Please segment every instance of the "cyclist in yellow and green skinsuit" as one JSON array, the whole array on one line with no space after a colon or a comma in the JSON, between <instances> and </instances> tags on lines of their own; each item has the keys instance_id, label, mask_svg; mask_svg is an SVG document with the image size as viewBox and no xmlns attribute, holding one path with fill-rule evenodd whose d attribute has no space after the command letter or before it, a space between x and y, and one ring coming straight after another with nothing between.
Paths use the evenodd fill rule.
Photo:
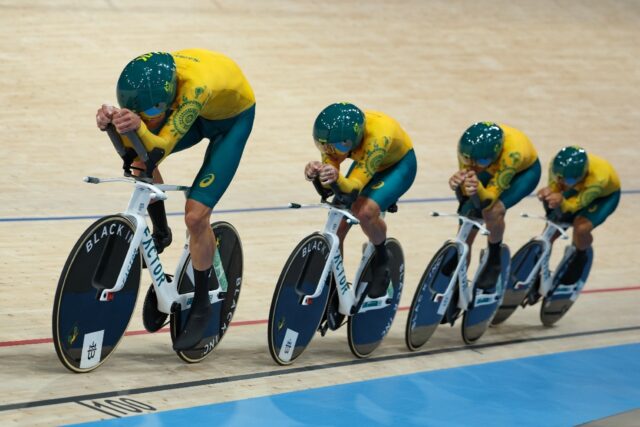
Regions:
<instances>
[{"instance_id":1,"label":"cyclist in yellow and green skinsuit","mask_svg":"<svg viewBox=\"0 0 640 427\"><path fill-rule=\"evenodd\" d=\"M573 228L573 244L576 250L560 282L564 284L571 285L577 282L581 276L588 257L587 252L593 241L592 230L603 223L616 209L620 199L621 189L620 179L612 165L603 158L590 153L577 146L570 146L562 148L550 163L548 186L538 191L537 196L545 205L548 215L552 214L554 210L560 209L561 215L560 221L572 224Z\"/></svg>"},{"instance_id":2,"label":"cyclist in yellow and green skinsuit","mask_svg":"<svg viewBox=\"0 0 640 427\"><path fill-rule=\"evenodd\" d=\"M477 287L484 290L494 288L501 270L500 249L506 225L504 219L507 210L535 190L541 175L541 167L535 147L524 133L507 125L490 122L478 122L469 127L461 137L458 146L459 171L452 176L449 181L450 188L455 191L460 188L465 197L477 194L481 203L481 212L476 212L471 200L466 199L461 202L459 212L481 217L490 233L488 237L488 259L477 280ZM467 243L471 246L477 233L476 228L469 236Z\"/></svg>"},{"instance_id":3,"label":"cyclist in yellow and green skinsuit","mask_svg":"<svg viewBox=\"0 0 640 427\"><path fill-rule=\"evenodd\" d=\"M147 150L158 152L161 161L171 154L188 148L207 138L209 143L204 160L194 179L185 204L185 220L190 236L190 252L194 270L195 291L191 310L185 326L174 343L174 350L186 350L196 345L202 337L212 311L208 297L209 281L215 281L215 274L211 274L215 247L215 238L209 224L212 210L230 183L238 167L244 148L252 129L255 112L255 99L253 91L238 65L222 54L201 49L188 49L170 53L153 52L139 56L128 63L120 75L117 86L117 96L120 108L104 104L96 113L97 126L104 131L111 122L121 135L134 130ZM163 202L156 202L149 205L148 211L153 223L154 239L159 253L171 242L171 233L167 223ZM156 168L153 172L154 182L163 182L159 172ZM139 162L133 165L144 169L144 164ZM123 137L124 145L130 145L130 141Z\"/></svg>"},{"instance_id":4,"label":"cyclist in yellow and green skinsuit","mask_svg":"<svg viewBox=\"0 0 640 427\"><path fill-rule=\"evenodd\" d=\"M313 128L313 137L317 147L321 153L321 161L309 161L304 169L305 177L309 180L319 177L321 184L326 186L335 182L342 192L349 193L357 189L359 196L350 208L358 219L364 233L375 246L375 253L373 271L374 279L368 291L369 296L375 298L385 294L389 280L388 255L385 247L386 235L386 222L379 216L398 200L411 186L415 178L417 170L416 158L410 137L394 119L384 113L372 111L363 111L351 103L336 103L328 106L316 118ZM340 164L348 158L354 160L346 176L339 173ZM346 235L348 228L344 222L338 231L341 242Z\"/></svg>"}]
</instances>

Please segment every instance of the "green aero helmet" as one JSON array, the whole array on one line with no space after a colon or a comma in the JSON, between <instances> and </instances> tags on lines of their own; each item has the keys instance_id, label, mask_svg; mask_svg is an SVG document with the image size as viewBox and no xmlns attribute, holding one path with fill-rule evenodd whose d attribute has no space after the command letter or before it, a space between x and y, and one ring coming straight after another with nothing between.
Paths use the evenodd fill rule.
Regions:
<instances>
[{"instance_id":1,"label":"green aero helmet","mask_svg":"<svg viewBox=\"0 0 640 427\"><path fill-rule=\"evenodd\" d=\"M152 52L137 57L128 63L123 70L118 80L117 87L117 99L120 106L138 113L142 113L149 117L157 115L167 110L175 98L177 78L175 61L169 53L161 52Z\"/></svg>"},{"instance_id":2,"label":"green aero helmet","mask_svg":"<svg viewBox=\"0 0 640 427\"><path fill-rule=\"evenodd\" d=\"M504 134L502 129L496 124L492 122L478 122L469 127L460 138L458 146L458 154L461 161L467 165L473 163L483 168L487 167L498 158L502 150L504 139Z\"/></svg>"},{"instance_id":3,"label":"green aero helmet","mask_svg":"<svg viewBox=\"0 0 640 427\"><path fill-rule=\"evenodd\" d=\"M365 116L362 110L350 103L334 103L323 109L316 119L313 126L313 137L317 147L322 152L326 154L345 154L356 149L362 142L364 130Z\"/></svg>"},{"instance_id":4,"label":"green aero helmet","mask_svg":"<svg viewBox=\"0 0 640 427\"><path fill-rule=\"evenodd\" d=\"M580 147L576 146L568 146L561 149L552 161L552 174L555 179L561 179L569 186L573 186L583 179L587 173L588 169L588 159L586 151Z\"/></svg>"}]
</instances>

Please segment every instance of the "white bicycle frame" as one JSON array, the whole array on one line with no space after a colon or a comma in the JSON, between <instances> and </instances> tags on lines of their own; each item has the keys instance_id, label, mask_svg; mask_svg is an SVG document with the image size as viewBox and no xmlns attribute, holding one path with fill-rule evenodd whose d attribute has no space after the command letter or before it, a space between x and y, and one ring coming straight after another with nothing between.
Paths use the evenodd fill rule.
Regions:
<instances>
[{"instance_id":1,"label":"white bicycle frame","mask_svg":"<svg viewBox=\"0 0 640 427\"><path fill-rule=\"evenodd\" d=\"M113 294L121 290L124 286L129 273L136 259L138 250L141 251L152 280L158 302L158 311L171 315L174 303L179 303L182 310L189 308L193 299L193 292L183 294L179 294L177 290L177 283L179 276L189 256L189 242L188 238L172 279L166 275L145 219L147 207L151 200L167 200L166 191L181 191L185 193L191 188L186 186L147 183L133 178L107 178L85 177L84 182L95 184L114 182L133 183L135 187L127 208L123 215L135 220L135 231L130 243L123 265L113 287L102 291L100 295L100 301L107 301L111 299ZM224 272L218 251L216 249L213 264L215 273L220 286L215 291L209 291L209 297L211 304L217 303L223 300L227 285L226 276ZM187 276L195 283L192 265L187 268Z\"/></svg>"},{"instance_id":2,"label":"white bicycle frame","mask_svg":"<svg viewBox=\"0 0 640 427\"><path fill-rule=\"evenodd\" d=\"M312 205L303 205L307 207L323 207L329 209L328 218L322 234L326 237L330 245L329 255L322 272L319 282L313 294L305 296L302 300L301 305L308 305L323 293L328 276L332 273L336 281L339 301L338 311L344 315L350 316L356 313L351 312L355 307L366 287L366 283L360 287L361 291L357 295L354 284L358 283L367 262L375 250L374 245L369 241L365 248L353 282L349 283L346 278L342 256L339 249L340 240L336 233L341 222L344 218L350 225L360 224L358 220L349 210L338 208L327 203L321 203ZM366 296L358 312L363 312L387 307L389 296L385 294L377 299ZM293 208L298 208L303 206L298 204L289 204ZM380 216L385 216L383 211Z\"/></svg>"},{"instance_id":3,"label":"white bicycle frame","mask_svg":"<svg viewBox=\"0 0 640 427\"><path fill-rule=\"evenodd\" d=\"M546 226L542 234L534 238L533 240L541 242L543 246L543 252L528 276L524 281L519 281L515 284L514 289L518 289L531 286L537 275L541 275L540 286L537 293L542 297L546 297L552 289L553 283L553 278L549 266L552 244L552 239L555 234L559 233L561 239L566 240L569 238L565 230L571 224L556 223L543 216L534 215L530 215L526 213L521 213L521 217L545 221ZM584 281L580 280L575 284L571 285L559 285L554 294L558 295L565 294L572 294L571 299L575 301L580 291L584 285ZM571 256L575 248L570 244L565 251L563 259Z\"/></svg>"},{"instance_id":4,"label":"white bicycle frame","mask_svg":"<svg viewBox=\"0 0 640 427\"><path fill-rule=\"evenodd\" d=\"M430 216L439 217L450 217L455 218L462 222L455 239L446 241L453 243L457 246L459 256L456 268L444 293L438 293L434 296L433 300L440 303L437 311L438 315L444 315L452 297L456 286L459 286L459 293L457 307L462 310L467 310L474 297L472 288L469 284L467 273L467 259L469 251L468 245L466 241L473 228L477 227L482 235L488 235L489 231L484 226L481 222L474 220L462 215L437 212L432 212ZM501 289L496 289L496 293L478 295L474 304L476 306L484 305L493 303L496 299L501 297ZM484 265L488 256L488 252L486 250L480 260L480 266ZM476 273L476 280L480 270L480 267ZM440 266L434 266L435 270Z\"/></svg>"}]
</instances>

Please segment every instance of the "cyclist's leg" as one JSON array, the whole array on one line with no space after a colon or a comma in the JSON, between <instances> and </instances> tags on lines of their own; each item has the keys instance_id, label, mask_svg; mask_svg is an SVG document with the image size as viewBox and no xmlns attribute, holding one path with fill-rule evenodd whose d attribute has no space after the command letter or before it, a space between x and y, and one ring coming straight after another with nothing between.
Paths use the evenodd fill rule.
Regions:
<instances>
[{"instance_id":1,"label":"cyclist's leg","mask_svg":"<svg viewBox=\"0 0 640 427\"><path fill-rule=\"evenodd\" d=\"M375 219L379 219L380 212L385 211L399 199L411 186L415 178L417 170L417 163L414 151L410 150L404 157L395 164L388 168L375 174L370 181L361 192L359 198L352 208L356 214L361 211L360 215L369 223L373 225L380 224L374 221L374 212L376 214ZM368 231L364 226L363 230L374 244L379 240L381 234L386 237L386 225L382 233L380 233L380 227Z\"/></svg>"},{"instance_id":2,"label":"cyclist's leg","mask_svg":"<svg viewBox=\"0 0 640 427\"><path fill-rule=\"evenodd\" d=\"M185 222L190 234L190 252L194 270L194 300L185 327L174 344L174 349L187 349L193 347L200 339L207 325L211 310L208 295L210 280L217 280L212 272L212 263L215 250L215 237L209 223L212 210L226 190L236 172L253 124L255 107L252 107L234 118L220 121L207 121L201 119L199 125L205 135L211 139L205 155L203 164L192 185L185 208Z\"/></svg>"},{"instance_id":3,"label":"cyclist's leg","mask_svg":"<svg viewBox=\"0 0 640 427\"><path fill-rule=\"evenodd\" d=\"M588 260L587 251L591 246L593 241L592 230L603 223L607 217L613 213L617 207L620 197L620 190L608 196L594 200L590 205L577 212L573 221L573 241L576 251L560 281L565 284L572 284L578 281Z\"/></svg>"},{"instance_id":4,"label":"cyclist's leg","mask_svg":"<svg viewBox=\"0 0 640 427\"><path fill-rule=\"evenodd\" d=\"M164 248L168 247L172 241L172 235L170 227L168 225L164 201L152 201L147 208L148 213L153 225L153 231L152 236L157 250L159 254L163 252ZM172 153L178 152L194 145L201 141L204 137L199 126L199 121L196 121L193 125L177 144ZM161 184L164 182L158 167L153 172L153 182ZM166 122L171 112L172 111L168 111L164 118L151 132L155 134L159 131ZM140 161L135 161L132 165L134 168L145 169L144 163Z\"/></svg>"},{"instance_id":5,"label":"cyclist's leg","mask_svg":"<svg viewBox=\"0 0 640 427\"><path fill-rule=\"evenodd\" d=\"M531 166L515 175L511 181L509 187L501 193L499 199L493 205L482 212L485 224L490 233L488 237L488 258L485 267L478 277L477 287L481 289L488 289L493 287L497 281L501 271L501 248L505 227L506 227L504 219L507 209L515 205L521 200L533 192L538 184L541 176L541 167L538 159Z\"/></svg>"},{"instance_id":6,"label":"cyclist's leg","mask_svg":"<svg viewBox=\"0 0 640 427\"><path fill-rule=\"evenodd\" d=\"M369 296L378 297L384 294L389 280L389 255L385 246L386 238L386 224L380 216L380 211L385 211L403 195L411 186L415 178L417 170L417 163L414 151L412 149L396 164L385 170L375 174L370 182L362 191L352 210L361 222L362 229L369 239L376 247L373 270L375 278L369 289Z\"/></svg>"}]
</instances>

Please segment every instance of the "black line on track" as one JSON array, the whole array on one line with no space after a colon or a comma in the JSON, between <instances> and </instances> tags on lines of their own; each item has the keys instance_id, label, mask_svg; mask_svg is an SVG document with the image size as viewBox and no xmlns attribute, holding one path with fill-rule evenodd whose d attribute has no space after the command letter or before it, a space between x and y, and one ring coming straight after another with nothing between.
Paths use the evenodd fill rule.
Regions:
<instances>
[{"instance_id":1,"label":"black line on track","mask_svg":"<svg viewBox=\"0 0 640 427\"><path fill-rule=\"evenodd\" d=\"M133 395L194 387L236 382L245 380L279 376L357 365L413 358L418 357L467 351L476 351L480 349L534 342L546 341L587 336L633 331L640 330L640 325L616 328L579 332L542 337L524 338L481 344L467 345L439 349L396 354L366 359L360 359L294 368L286 368L277 370L194 381L137 388L125 390L104 392L27 402L0 405L0 412L19 409L49 406L68 403L77 403L81 401Z\"/></svg>"}]
</instances>

